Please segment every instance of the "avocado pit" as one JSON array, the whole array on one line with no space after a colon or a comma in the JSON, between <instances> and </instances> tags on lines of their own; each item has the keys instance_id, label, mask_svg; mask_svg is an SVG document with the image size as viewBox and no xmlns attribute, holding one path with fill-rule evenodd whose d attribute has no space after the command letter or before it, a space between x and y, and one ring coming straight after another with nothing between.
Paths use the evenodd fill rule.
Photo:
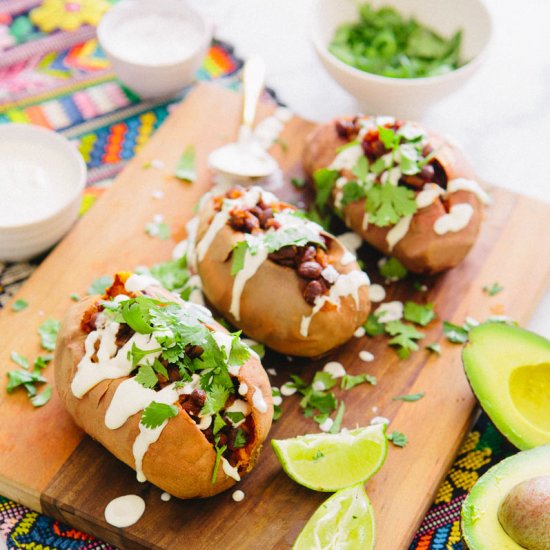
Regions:
<instances>
[{"instance_id":1,"label":"avocado pit","mask_svg":"<svg viewBox=\"0 0 550 550\"><path fill-rule=\"evenodd\" d=\"M498 510L498 519L502 527L510 537L518 544L528 550L550 550L550 475L545 475L523 481L514 486L502 501Z\"/></svg>"}]
</instances>

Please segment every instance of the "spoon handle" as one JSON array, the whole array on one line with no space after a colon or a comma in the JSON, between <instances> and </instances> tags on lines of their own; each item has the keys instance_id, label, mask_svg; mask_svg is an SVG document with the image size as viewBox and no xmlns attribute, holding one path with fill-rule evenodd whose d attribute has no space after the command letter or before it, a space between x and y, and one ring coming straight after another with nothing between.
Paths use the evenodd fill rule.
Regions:
<instances>
[{"instance_id":1,"label":"spoon handle","mask_svg":"<svg viewBox=\"0 0 550 550\"><path fill-rule=\"evenodd\" d=\"M264 86L266 70L264 61L260 56L254 55L247 59L244 66L243 73L243 102L242 125L250 129L252 128L255 117L256 109L259 98Z\"/></svg>"}]
</instances>

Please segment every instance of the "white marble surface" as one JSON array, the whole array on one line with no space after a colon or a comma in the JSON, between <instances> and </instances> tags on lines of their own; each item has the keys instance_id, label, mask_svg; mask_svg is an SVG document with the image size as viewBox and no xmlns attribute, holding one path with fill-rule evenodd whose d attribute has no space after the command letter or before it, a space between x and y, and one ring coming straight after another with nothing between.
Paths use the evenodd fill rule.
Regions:
<instances>
[{"instance_id":1,"label":"white marble surface","mask_svg":"<svg viewBox=\"0 0 550 550\"><path fill-rule=\"evenodd\" d=\"M550 172L547 168L550 158L550 0L485 0L493 16L494 35L484 63L470 81L453 95L433 107L422 121L440 132L454 137L464 148L482 179L521 193L550 202ZM308 13L312 0L191 0L195 7L213 18L219 36L233 43L242 57L257 52L265 58L268 71L267 83L292 110L306 118L323 121L337 115L356 112L356 101L333 82L319 62L308 38ZM528 327L550 338L550 291L537 309ZM534 268L548 268L549 258L540 258L545 264Z\"/></svg>"}]
</instances>

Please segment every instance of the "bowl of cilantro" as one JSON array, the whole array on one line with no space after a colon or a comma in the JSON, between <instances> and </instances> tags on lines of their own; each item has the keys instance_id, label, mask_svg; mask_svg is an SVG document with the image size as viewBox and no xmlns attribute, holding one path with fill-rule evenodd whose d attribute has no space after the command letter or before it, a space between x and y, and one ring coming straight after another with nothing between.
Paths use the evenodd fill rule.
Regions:
<instances>
[{"instance_id":1,"label":"bowl of cilantro","mask_svg":"<svg viewBox=\"0 0 550 550\"><path fill-rule=\"evenodd\" d=\"M491 16L482 0L371 0L363 3L352 0L315 0L311 19L311 37L318 56L330 76L343 88L355 97L364 112L389 114L404 118L419 118L434 103L452 93L468 80L483 60L492 32Z\"/></svg>"}]
</instances>

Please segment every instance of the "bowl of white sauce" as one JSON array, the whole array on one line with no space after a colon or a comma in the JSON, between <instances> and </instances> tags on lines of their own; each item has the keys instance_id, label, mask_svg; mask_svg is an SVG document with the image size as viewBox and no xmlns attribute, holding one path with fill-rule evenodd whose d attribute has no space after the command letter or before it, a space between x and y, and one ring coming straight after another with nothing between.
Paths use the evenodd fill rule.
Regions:
<instances>
[{"instance_id":1,"label":"bowl of white sauce","mask_svg":"<svg viewBox=\"0 0 550 550\"><path fill-rule=\"evenodd\" d=\"M77 218L81 200L81 194L86 182L86 167L83 159L76 147L63 136L41 127L27 124L0 124L0 261L18 261L31 258L50 248L68 231Z\"/></svg>"},{"instance_id":2,"label":"bowl of white sauce","mask_svg":"<svg viewBox=\"0 0 550 550\"><path fill-rule=\"evenodd\" d=\"M156 98L172 96L194 80L195 74L201 64L211 40L212 34L211 26L203 17L193 10L182 0L123 0L110 9L100 22L97 31L99 41L110 61L117 76L123 84L135 92L142 98Z\"/></svg>"}]
</instances>

